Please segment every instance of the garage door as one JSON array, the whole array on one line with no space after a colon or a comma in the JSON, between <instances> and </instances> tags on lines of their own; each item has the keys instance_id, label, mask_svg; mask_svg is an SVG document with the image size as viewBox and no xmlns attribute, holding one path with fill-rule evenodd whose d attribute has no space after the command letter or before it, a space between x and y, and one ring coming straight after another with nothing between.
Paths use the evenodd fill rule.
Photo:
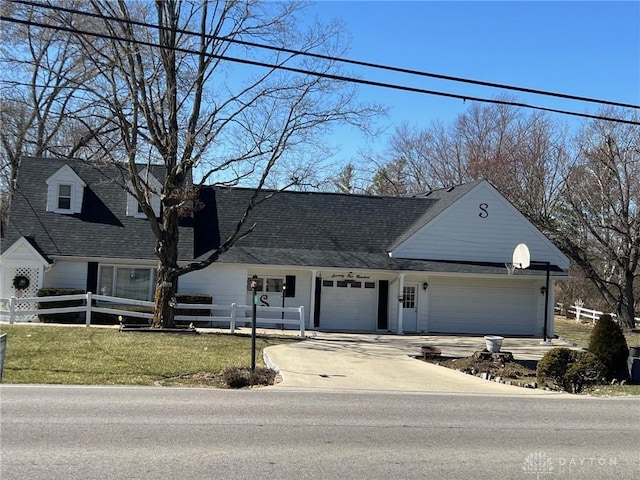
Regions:
<instances>
[{"instance_id":1,"label":"garage door","mask_svg":"<svg viewBox=\"0 0 640 480\"><path fill-rule=\"evenodd\" d=\"M537 302L536 289L529 284L504 281L452 280L443 282L433 282L429 289L429 316L428 327L430 332L445 333L493 334L530 335L536 334L536 312Z\"/></svg>"},{"instance_id":2,"label":"garage door","mask_svg":"<svg viewBox=\"0 0 640 480\"><path fill-rule=\"evenodd\" d=\"M337 330L371 331L376 329L377 303L377 295L376 282L323 280L321 294L320 329Z\"/></svg>"}]
</instances>

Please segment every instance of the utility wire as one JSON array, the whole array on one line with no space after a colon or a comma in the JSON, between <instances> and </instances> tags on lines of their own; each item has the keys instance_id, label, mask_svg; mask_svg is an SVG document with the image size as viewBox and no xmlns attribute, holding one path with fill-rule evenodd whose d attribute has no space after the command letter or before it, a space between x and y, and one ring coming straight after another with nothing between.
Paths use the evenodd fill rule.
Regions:
<instances>
[{"instance_id":1,"label":"utility wire","mask_svg":"<svg viewBox=\"0 0 640 480\"><path fill-rule=\"evenodd\" d=\"M526 104L526 103L470 96L387 83L361 79L358 78L320 72L257 61L207 53L203 54L213 58L249 65L298 73L333 80L385 88L457 99L467 101L504 105L537 110L580 117L634 125L640 125L640 121L636 121L610 117ZM131 43L156 48L164 48L188 54L200 55L201 52L181 47L170 47L147 41L126 39L113 35L91 32L68 27L49 25L37 22L0 16L0 20L29 26L33 26L76 34L86 35L105 39Z\"/></svg>"},{"instance_id":2,"label":"utility wire","mask_svg":"<svg viewBox=\"0 0 640 480\"><path fill-rule=\"evenodd\" d=\"M637 105L556 92L535 89L466 78L422 71L356 60L341 58L283 47L274 46L253 42L200 33L188 30L176 28L174 32L189 35L202 36L208 39L223 41L240 45L271 50L279 52L354 65L437 79L501 89L533 94L620 107L636 109L640 109L640 105ZM80 10L45 4L24 0L9 0L14 3L43 8L73 14L123 23L160 30L169 30L169 28L129 19L125 19L97 13L80 11Z\"/></svg>"}]
</instances>

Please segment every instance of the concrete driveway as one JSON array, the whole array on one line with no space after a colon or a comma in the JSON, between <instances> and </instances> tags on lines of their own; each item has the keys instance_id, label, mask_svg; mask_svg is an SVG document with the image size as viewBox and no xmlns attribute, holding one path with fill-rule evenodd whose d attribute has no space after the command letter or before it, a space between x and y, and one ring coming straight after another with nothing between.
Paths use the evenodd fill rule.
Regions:
<instances>
[{"instance_id":1,"label":"concrete driveway","mask_svg":"<svg viewBox=\"0 0 640 480\"><path fill-rule=\"evenodd\" d=\"M464 357L484 348L485 342L481 336L452 336L359 334L310 332L310 337L305 341L293 344L272 346L265 349L265 363L280 373L282 380L275 388L291 387L317 389L377 390L427 392L452 392L478 394L523 395L558 395L558 393L512 386L488 381L447 368L421 361L411 357L420 354L422 345L431 345L441 348L443 356ZM539 360L550 348L570 345L558 340L553 340L553 346L541 345L540 339L524 338L505 338L502 350L512 352L516 360Z\"/></svg>"}]
</instances>

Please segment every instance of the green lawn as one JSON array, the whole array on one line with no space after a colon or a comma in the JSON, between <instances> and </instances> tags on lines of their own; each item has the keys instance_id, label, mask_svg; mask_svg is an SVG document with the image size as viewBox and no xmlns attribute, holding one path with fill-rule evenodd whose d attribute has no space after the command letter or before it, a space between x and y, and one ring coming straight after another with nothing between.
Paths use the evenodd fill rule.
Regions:
<instances>
[{"instance_id":1,"label":"green lawn","mask_svg":"<svg viewBox=\"0 0 640 480\"><path fill-rule=\"evenodd\" d=\"M70 384L95 385L143 385L176 384L176 379L192 376L203 378L208 374L217 373L229 367L249 367L251 362L250 337L224 334L207 334L193 335L162 333L122 332L112 328L67 327L39 325L2 325L0 333L8 333L3 376L3 383ZM256 365L262 365L262 350L267 346L300 340L293 338L258 337L256 344Z\"/></svg>"}]
</instances>

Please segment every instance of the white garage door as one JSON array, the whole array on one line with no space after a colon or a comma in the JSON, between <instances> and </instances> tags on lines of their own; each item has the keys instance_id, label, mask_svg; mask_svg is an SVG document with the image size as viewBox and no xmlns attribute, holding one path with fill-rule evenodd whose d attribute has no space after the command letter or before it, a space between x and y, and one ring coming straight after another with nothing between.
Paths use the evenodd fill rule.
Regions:
<instances>
[{"instance_id":1,"label":"white garage door","mask_svg":"<svg viewBox=\"0 0 640 480\"><path fill-rule=\"evenodd\" d=\"M428 327L430 332L439 333L500 334L523 335L536 335L536 312L537 302L536 289L529 284L518 283L506 281L451 280L443 282L434 282L429 288L429 316Z\"/></svg>"},{"instance_id":2,"label":"white garage door","mask_svg":"<svg viewBox=\"0 0 640 480\"><path fill-rule=\"evenodd\" d=\"M376 281L345 281L323 280L321 295L320 328L331 330L351 330L370 331L376 329L377 307L377 296Z\"/></svg>"}]
</instances>

